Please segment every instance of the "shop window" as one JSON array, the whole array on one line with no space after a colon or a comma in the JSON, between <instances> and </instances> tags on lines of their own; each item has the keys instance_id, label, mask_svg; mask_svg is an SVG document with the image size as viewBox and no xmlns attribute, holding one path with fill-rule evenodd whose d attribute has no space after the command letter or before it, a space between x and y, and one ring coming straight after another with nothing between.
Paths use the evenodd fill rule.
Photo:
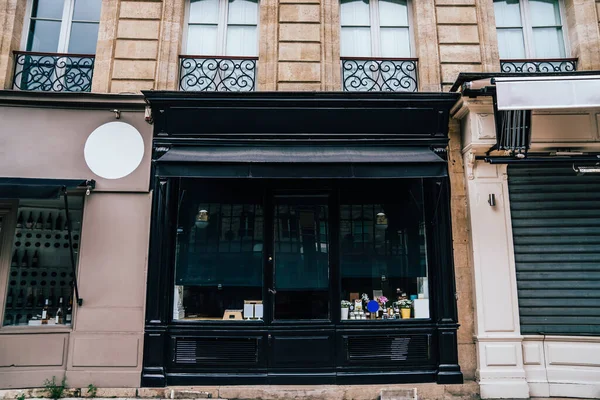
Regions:
<instances>
[{"instance_id":1,"label":"shop window","mask_svg":"<svg viewBox=\"0 0 600 400\"><path fill-rule=\"evenodd\" d=\"M53 200L21 200L18 207L16 225L13 238L4 316L4 326L17 325L39 326L44 325L71 325L72 320L73 288L73 269L71 263L71 243L76 262L80 242L83 198L74 196L69 198L69 217L71 221L71 242L69 238L63 197Z\"/></svg>"},{"instance_id":2,"label":"shop window","mask_svg":"<svg viewBox=\"0 0 600 400\"><path fill-rule=\"evenodd\" d=\"M564 35L562 24L562 3L558 0L494 0L494 6L500 59L564 58L566 54Z\"/></svg>"},{"instance_id":3,"label":"shop window","mask_svg":"<svg viewBox=\"0 0 600 400\"><path fill-rule=\"evenodd\" d=\"M406 181L394 189L397 194L392 197L384 195L357 195L354 191L342 192L340 210L341 266L342 320L387 320L391 321L404 318L429 318L429 295L425 229L422 187L420 183Z\"/></svg>"},{"instance_id":4,"label":"shop window","mask_svg":"<svg viewBox=\"0 0 600 400\"><path fill-rule=\"evenodd\" d=\"M217 195L216 191L199 191L191 181L183 181L181 192L182 199L178 219L173 320L260 320L263 316L262 294L263 270L263 209L259 201L254 199L240 200L240 196ZM209 199L206 192L210 192L214 197Z\"/></svg>"}]
</instances>

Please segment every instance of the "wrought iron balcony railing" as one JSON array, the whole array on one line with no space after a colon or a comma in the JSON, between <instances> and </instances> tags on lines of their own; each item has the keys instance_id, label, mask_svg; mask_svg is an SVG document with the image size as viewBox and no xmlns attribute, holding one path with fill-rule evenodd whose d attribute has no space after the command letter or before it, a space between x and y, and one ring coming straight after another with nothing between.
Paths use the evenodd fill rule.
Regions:
<instances>
[{"instance_id":1,"label":"wrought iron balcony railing","mask_svg":"<svg viewBox=\"0 0 600 400\"><path fill-rule=\"evenodd\" d=\"M95 55L83 54L69 54L14 51L15 65L13 84L13 89L52 92L91 92Z\"/></svg>"},{"instance_id":2,"label":"wrought iron balcony railing","mask_svg":"<svg viewBox=\"0 0 600 400\"><path fill-rule=\"evenodd\" d=\"M571 72L576 71L578 58L559 58L557 59L514 59L500 60L501 72L514 73L540 73L563 72Z\"/></svg>"},{"instance_id":3,"label":"wrought iron balcony railing","mask_svg":"<svg viewBox=\"0 0 600 400\"><path fill-rule=\"evenodd\" d=\"M370 58L352 57L354 58L341 57L342 67L342 86L344 91L401 91L414 92L418 91L417 69L418 58Z\"/></svg>"},{"instance_id":4,"label":"wrought iron balcony railing","mask_svg":"<svg viewBox=\"0 0 600 400\"><path fill-rule=\"evenodd\" d=\"M258 57L193 56L183 55L180 58L180 69L179 88L183 91L252 91L256 90L256 73Z\"/></svg>"}]
</instances>

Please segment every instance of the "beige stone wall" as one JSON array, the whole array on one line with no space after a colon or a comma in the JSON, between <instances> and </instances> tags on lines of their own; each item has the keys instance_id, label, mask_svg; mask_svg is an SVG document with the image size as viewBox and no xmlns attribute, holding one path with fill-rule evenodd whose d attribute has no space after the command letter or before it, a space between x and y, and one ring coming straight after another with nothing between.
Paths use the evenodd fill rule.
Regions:
<instances>
[{"instance_id":1,"label":"beige stone wall","mask_svg":"<svg viewBox=\"0 0 600 400\"><path fill-rule=\"evenodd\" d=\"M14 66L13 50L20 50L21 35L23 28L23 23L25 16L25 9L26 2L22 0L0 0L0 89L11 89Z\"/></svg>"}]
</instances>

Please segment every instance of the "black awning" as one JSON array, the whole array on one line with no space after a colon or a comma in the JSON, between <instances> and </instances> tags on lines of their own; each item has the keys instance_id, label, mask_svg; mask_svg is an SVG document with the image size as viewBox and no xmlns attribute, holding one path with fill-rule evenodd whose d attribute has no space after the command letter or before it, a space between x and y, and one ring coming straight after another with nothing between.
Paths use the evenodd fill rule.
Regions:
<instances>
[{"instance_id":1,"label":"black awning","mask_svg":"<svg viewBox=\"0 0 600 400\"><path fill-rule=\"evenodd\" d=\"M49 179L27 178L0 178L0 198L9 199L53 199L57 198L62 194L63 188L71 189L78 188L95 188L95 180L71 179Z\"/></svg>"},{"instance_id":2,"label":"black awning","mask_svg":"<svg viewBox=\"0 0 600 400\"><path fill-rule=\"evenodd\" d=\"M157 160L157 176L176 177L268 178L405 178L438 177L447 175L447 163L427 147L367 146L242 146L194 146L192 147L177 147L170 150Z\"/></svg>"}]
</instances>

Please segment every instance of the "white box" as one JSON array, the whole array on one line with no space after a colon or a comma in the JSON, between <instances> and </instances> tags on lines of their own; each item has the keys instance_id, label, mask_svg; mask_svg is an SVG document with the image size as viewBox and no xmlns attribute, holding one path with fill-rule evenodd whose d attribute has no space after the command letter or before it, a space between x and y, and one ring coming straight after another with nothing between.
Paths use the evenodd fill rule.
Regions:
<instances>
[{"instance_id":1,"label":"white box","mask_svg":"<svg viewBox=\"0 0 600 400\"><path fill-rule=\"evenodd\" d=\"M254 315L255 313L255 318L262 319L263 317L263 304L255 304Z\"/></svg>"},{"instance_id":2,"label":"white box","mask_svg":"<svg viewBox=\"0 0 600 400\"><path fill-rule=\"evenodd\" d=\"M413 302L414 314L414 318L428 318L430 317L429 310L429 299L414 299Z\"/></svg>"},{"instance_id":3,"label":"white box","mask_svg":"<svg viewBox=\"0 0 600 400\"><path fill-rule=\"evenodd\" d=\"M244 318L249 319L254 318L254 304L244 304L244 308L243 315L244 313Z\"/></svg>"}]
</instances>

